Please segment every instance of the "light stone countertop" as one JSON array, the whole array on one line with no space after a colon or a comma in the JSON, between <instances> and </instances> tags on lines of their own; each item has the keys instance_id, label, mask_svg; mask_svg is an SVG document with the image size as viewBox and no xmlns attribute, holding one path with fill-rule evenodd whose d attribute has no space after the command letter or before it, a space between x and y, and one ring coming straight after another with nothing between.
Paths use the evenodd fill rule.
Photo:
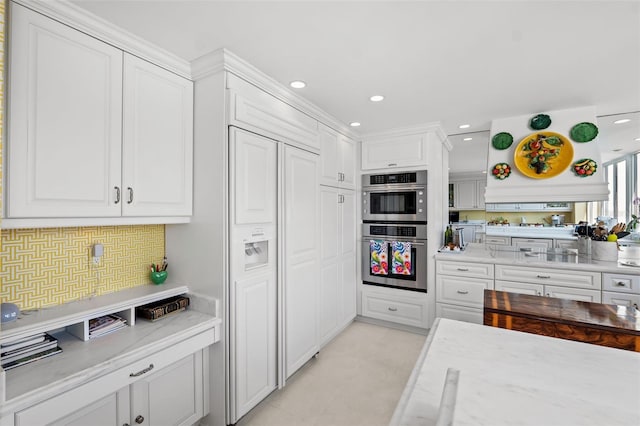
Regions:
<instances>
[{"instance_id":1,"label":"light stone countertop","mask_svg":"<svg viewBox=\"0 0 640 426\"><path fill-rule=\"evenodd\" d=\"M640 274L640 267L621 265L619 261L627 259L640 262L640 247L621 247L618 256L618 262L596 260L586 255L573 255L563 256L543 253L521 251L511 246L498 246L494 248L481 243L469 243L464 251L458 252L442 252L435 255L436 260L443 260L465 262L474 262L513 265L532 266L540 266L551 269L575 270L614 273L635 275Z\"/></svg>"},{"instance_id":2,"label":"light stone countertop","mask_svg":"<svg viewBox=\"0 0 640 426\"><path fill-rule=\"evenodd\" d=\"M507 425L557 426L588 425L640 425L640 353L475 324L439 318L432 328L389 426L415 426L436 425L448 367L459 370L459 378L453 411L453 424L458 426Z\"/></svg>"}]
</instances>

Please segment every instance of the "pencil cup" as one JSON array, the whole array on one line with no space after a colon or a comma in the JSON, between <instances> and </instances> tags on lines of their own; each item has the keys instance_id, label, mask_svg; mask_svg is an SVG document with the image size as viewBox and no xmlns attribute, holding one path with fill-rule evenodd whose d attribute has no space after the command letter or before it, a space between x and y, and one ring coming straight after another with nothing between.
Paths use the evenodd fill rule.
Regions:
<instances>
[{"instance_id":1,"label":"pencil cup","mask_svg":"<svg viewBox=\"0 0 640 426\"><path fill-rule=\"evenodd\" d=\"M151 281L155 284L160 284L164 283L167 277L167 271L163 271L159 272L152 272L150 273L150 277Z\"/></svg>"}]
</instances>

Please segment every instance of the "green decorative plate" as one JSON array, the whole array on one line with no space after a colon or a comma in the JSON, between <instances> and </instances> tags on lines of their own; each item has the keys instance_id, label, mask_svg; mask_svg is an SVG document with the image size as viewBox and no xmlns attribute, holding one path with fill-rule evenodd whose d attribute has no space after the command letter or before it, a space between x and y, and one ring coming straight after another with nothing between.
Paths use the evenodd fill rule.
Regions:
<instances>
[{"instance_id":1,"label":"green decorative plate","mask_svg":"<svg viewBox=\"0 0 640 426\"><path fill-rule=\"evenodd\" d=\"M574 125L570 131L570 136L574 141L579 142L588 142L594 139L598 134L598 129L596 125L592 123L588 122L585 122Z\"/></svg>"},{"instance_id":2,"label":"green decorative plate","mask_svg":"<svg viewBox=\"0 0 640 426\"><path fill-rule=\"evenodd\" d=\"M494 135L492 139L492 143L493 147L499 150L503 150L508 148L512 145L513 141L513 136L509 133L505 132L501 132L495 135Z\"/></svg>"},{"instance_id":3,"label":"green decorative plate","mask_svg":"<svg viewBox=\"0 0 640 426\"><path fill-rule=\"evenodd\" d=\"M545 129L549 127L551 123L551 119L549 115L543 114L539 114L535 116L530 120L530 128L534 130L541 130Z\"/></svg>"}]
</instances>

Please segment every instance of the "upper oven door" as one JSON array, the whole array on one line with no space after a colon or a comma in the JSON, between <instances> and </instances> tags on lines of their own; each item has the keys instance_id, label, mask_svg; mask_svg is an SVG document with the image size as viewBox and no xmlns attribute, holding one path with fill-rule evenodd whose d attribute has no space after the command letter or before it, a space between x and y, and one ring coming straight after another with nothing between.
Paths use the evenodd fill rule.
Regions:
<instances>
[{"instance_id":1,"label":"upper oven door","mask_svg":"<svg viewBox=\"0 0 640 426\"><path fill-rule=\"evenodd\" d=\"M406 187L397 187L393 189L369 188L363 188L363 221L410 222L427 222L426 193L426 188L423 186L410 186Z\"/></svg>"}]
</instances>

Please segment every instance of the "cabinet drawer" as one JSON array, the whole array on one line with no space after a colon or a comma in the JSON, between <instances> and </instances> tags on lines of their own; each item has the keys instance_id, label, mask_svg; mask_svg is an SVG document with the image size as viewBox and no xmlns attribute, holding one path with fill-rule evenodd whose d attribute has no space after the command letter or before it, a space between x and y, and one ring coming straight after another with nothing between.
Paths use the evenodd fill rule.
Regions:
<instances>
[{"instance_id":1,"label":"cabinet drawer","mask_svg":"<svg viewBox=\"0 0 640 426\"><path fill-rule=\"evenodd\" d=\"M229 74L228 86L231 90L229 103L230 122L239 127L251 130L259 129L267 132L266 136L280 139L284 138L290 141L299 143L313 149L316 153L320 151L318 132L318 124L316 120L293 107L235 76Z\"/></svg>"},{"instance_id":2,"label":"cabinet drawer","mask_svg":"<svg viewBox=\"0 0 640 426\"><path fill-rule=\"evenodd\" d=\"M602 291L602 303L609 304L613 304L623 306L633 306L637 309L640 309L640 295L635 294L621 293Z\"/></svg>"},{"instance_id":3,"label":"cabinet drawer","mask_svg":"<svg viewBox=\"0 0 640 426\"><path fill-rule=\"evenodd\" d=\"M483 324L483 310L479 308L474 308L463 306L459 306L440 303L436 303L436 317L443 318L479 324Z\"/></svg>"},{"instance_id":4,"label":"cabinet drawer","mask_svg":"<svg viewBox=\"0 0 640 426\"><path fill-rule=\"evenodd\" d=\"M436 276L436 301L442 303L449 303L478 308L482 308L484 304L484 289L493 289L493 280L489 279L465 278L442 275Z\"/></svg>"},{"instance_id":5,"label":"cabinet drawer","mask_svg":"<svg viewBox=\"0 0 640 426\"><path fill-rule=\"evenodd\" d=\"M362 312L363 316L419 327L427 327L427 315L426 296L421 293L416 293L416 298L398 296L366 291L362 293ZM415 300L418 298L423 300Z\"/></svg>"},{"instance_id":6,"label":"cabinet drawer","mask_svg":"<svg viewBox=\"0 0 640 426\"><path fill-rule=\"evenodd\" d=\"M525 283L502 281L498 281L498 279L495 283L495 290L528 295L541 296L544 294L544 286L539 284Z\"/></svg>"},{"instance_id":7,"label":"cabinet drawer","mask_svg":"<svg viewBox=\"0 0 640 426\"><path fill-rule=\"evenodd\" d=\"M640 275L613 274L609 273L603 273L603 290L608 290L618 292L631 293L640 295Z\"/></svg>"},{"instance_id":8,"label":"cabinet drawer","mask_svg":"<svg viewBox=\"0 0 640 426\"><path fill-rule=\"evenodd\" d=\"M503 236L486 236L485 234L485 244L490 245L511 245L511 237Z\"/></svg>"},{"instance_id":9,"label":"cabinet drawer","mask_svg":"<svg viewBox=\"0 0 640 426\"><path fill-rule=\"evenodd\" d=\"M602 299L601 296L601 292L597 290L592 290L577 288L572 288L553 286L544 286L545 296L550 297L573 300L591 302L596 303L600 303Z\"/></svg>"},{"instance_id":10,"label":"cabinet drawer","mask_svg":"<svg viewBox=\"0 0 640 426\"><path fill-rule=\"evenodd\" d=\"M558 270L539 267L527 267L504 265L495 265L495 276L496 280L501 280L517 282L524 282L536 284L549 285L597 290L601 290L601 274L597 272L566 270Z\"/></svg>"},{"instance_id":11,"label":"cabinet drawer","mask_svg":"<svg viewBox=\"0 0 640 426\"><path fill-rule=\"evenodd\" d=\"M473 263L466 262L446 261L437 260L436 265L436 273L439 274L479 278L494 278L494 268L493 264Z\"/></svg>"}]
</instances>

